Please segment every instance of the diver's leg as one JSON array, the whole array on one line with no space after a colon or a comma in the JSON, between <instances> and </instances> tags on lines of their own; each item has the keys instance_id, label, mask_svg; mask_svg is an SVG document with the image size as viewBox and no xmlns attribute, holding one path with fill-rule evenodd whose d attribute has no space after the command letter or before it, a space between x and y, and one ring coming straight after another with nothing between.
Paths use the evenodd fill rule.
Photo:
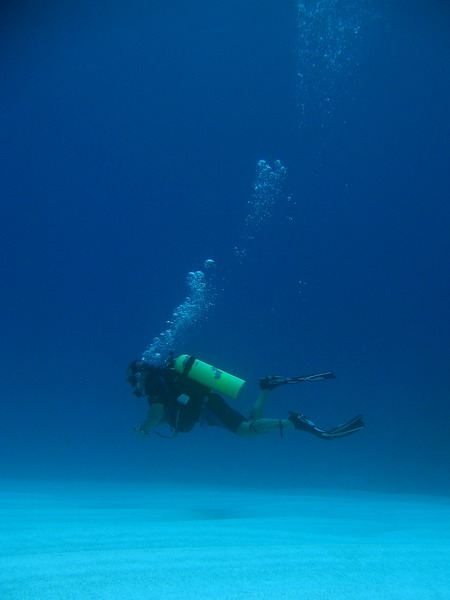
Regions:
<instances>
[{"instance_id":1,"label":"diver's leg","mask_svg":"<svg viewBox=\"0 0 450 600\"><path fill-rule=\"evenodd\" d=\"M263 416L266 402L271 390L269 389L261 389L255 402L250 412L250 420L255 421L253 420L261 419Z\"/></svg>"},{"instance_id":2,"label":"diver's leg","mask_svg":"<svg viewBox=\"0 0 450 600\"><path fill-rule=\"evenodd\" d=\"M243 421L235 432L236 434L244 437L248 437L273 431L279 431L282 437L285 430L300 430L311 434L322 439L330 440L336 438L345 437L354 433L366 427L360 415L351 420L328 431L321 429L303 415L291 412L289 419L267 419L263 418L254 420L249 420Z\"/></svg>"},{"instance_id":3,"label":"diver's leg","mask_svg":"<svg viewBox=\"0 0 450 600\"><path fill-rule=\"evenodd\" d=\"M270 419L262 418L260 419L243 421L235 433L238 435L244 437L249 437L274 431L279 431L281 436L282 436L285 430L295 430L294 424L288 419Z\"/></svg>"}]
</instances>

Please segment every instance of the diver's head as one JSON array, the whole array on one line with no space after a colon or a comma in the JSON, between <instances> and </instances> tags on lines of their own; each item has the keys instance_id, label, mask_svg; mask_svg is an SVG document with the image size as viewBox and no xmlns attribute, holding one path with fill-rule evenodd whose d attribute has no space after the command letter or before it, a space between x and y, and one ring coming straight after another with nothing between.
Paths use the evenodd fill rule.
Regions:
<instances>
[{"instance_id":1,"label":"diver's head","mask_svg":"<svg viewBox=\"0 0 450 600\"><path fill-rule=\"evenodd\" d=\"M145 393L145 381L150 371L151 371L155 368L144 361L139 359L131 362L127 369L127 380L133 388L133 394L137 397L142 397Z\"/></svg>"}]
</instances>

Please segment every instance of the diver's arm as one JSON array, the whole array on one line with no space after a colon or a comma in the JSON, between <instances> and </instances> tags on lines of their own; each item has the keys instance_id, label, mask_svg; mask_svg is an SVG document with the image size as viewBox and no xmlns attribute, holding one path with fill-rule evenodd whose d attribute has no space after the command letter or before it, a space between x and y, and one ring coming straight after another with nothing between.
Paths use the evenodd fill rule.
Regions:
<instances>
[{"instance_id":1,"label":"diver's arm","mask_svg":"<svg viewBox=\"0 0 450 600\"><path fill-rule=\"evenodd\" d=\"M142 424L135 430L144 436L147 436L152 430L163 422L165 413L165 409L163 403L153 403L150 407L146 418Z\"/></svg>"}]
</instances>

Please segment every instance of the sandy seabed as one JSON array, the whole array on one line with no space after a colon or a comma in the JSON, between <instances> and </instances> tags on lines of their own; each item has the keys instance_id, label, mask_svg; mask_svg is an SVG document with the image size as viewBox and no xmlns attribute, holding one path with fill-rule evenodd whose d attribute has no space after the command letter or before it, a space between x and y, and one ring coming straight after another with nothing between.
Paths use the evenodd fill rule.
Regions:
<instances>
[{"instance_id":1,"label":"sandy seabed","mask_svg":"<svg viewBox=\"0 0 450 600\"><path fill-rule=\"evenodd\" d=\"M317 600L327 599L450 600L450 499L443 497L379 494L330 490L251 491L228 487L193 487L156 484L0 481L0 599L5 600L196 600L276 599Z\"/></svg>"}]
</instances>

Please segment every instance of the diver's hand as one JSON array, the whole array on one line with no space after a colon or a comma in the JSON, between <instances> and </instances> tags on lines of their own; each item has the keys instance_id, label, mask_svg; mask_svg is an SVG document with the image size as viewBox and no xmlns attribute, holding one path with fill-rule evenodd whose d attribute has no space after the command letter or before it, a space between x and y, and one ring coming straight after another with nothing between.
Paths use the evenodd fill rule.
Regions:
<instances>
[{"instance_id":1,"label":"diver's hand","mask_svg":"<svg viewBox=\"0 0 450 600\"><path fill-rule=\"evenodd\" d=\"M135 426L133 429L136 434L137 435L142 439L146 439L150 437L150 432L149 432L141 426Z\"/></svg>"}]
</instances>

